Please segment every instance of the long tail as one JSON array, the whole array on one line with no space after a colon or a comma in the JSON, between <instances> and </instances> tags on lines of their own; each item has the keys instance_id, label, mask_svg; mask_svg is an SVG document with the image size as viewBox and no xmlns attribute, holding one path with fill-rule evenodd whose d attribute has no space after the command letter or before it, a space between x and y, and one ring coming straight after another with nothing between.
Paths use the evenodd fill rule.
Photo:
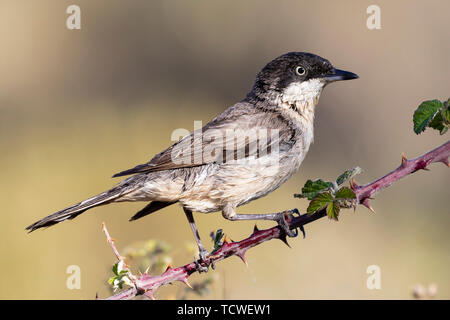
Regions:
<instances>
[{"instance_id":1,"label":"long tail","mask_svg":"<svg viewBox=\"0 0 450 320\"><path fill-rule=\"evenodd\" d=\"M119 185L107 191L90 198L74 205L52 214L32 224L25 228L30 232L43 227L47 227L58 223L68 219L73 219L84 212L89 209L97 206L106 204L111 202L123 195L123 194L133 190L127 186L122 186L124 185L120 184Z\"/></svg>"}]
</instances>

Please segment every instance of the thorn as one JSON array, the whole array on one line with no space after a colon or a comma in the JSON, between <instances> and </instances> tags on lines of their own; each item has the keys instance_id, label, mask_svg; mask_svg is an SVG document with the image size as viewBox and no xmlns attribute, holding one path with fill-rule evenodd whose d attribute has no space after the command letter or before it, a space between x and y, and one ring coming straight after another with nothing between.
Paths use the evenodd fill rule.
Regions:
<instances>
[{"instance_id":1,"label":"thorn","mask_svg":"<svg viewBox=\"0 0 450 320\"><path fill-rule=\"evenodd\" d=\"M279 239L283 242L290 248L291 248L291 247L288 242L287 239L286 234L282 233L284 234L280 235Z\"/></svg>"},{"instance_id":2,"label":"thorn","mask_svg":"<svg viewBox=\"0 0 450 320\"><path fill-rule=\"evenodd\" d=\"M421 162L421 166L420 170L421 169L428 171L430 170L426 167L430 164L430 161L423 161Z\"/></svg>"},{"instance_id":3,"label":"thorn","mask_svg":"<svg viewBox=\"0 0 450 320\"><path fill-rule=\"evenodd\" d=\"M371 206L369 200L369 198L367 198L363 200L361 204L368 208L368 209L374 213L376 213L372 207Z\"/></svg>"},{"instance_id":4,"label":"thorn","mask_svg":"<svg viewBox=\"0 0 450 320\"><path fill-rule=\"evenodd\" d=\"M191 289L193 289L193 288L190 283L189 283L187 278L183 278L185 279L181 280L185 285Z\"/></svg>"},{"instance_id":5,"label":"thorn","mask_svg":"<svg viewBox=\"0 0 450 320\"><path fill-rule=\"evenodd\" d=\"M223 239L223 244L228 244L229 243L226 234Z\"/></svg>"},{"instance_id":6,"label":"thorn","mask_svg":"<svg viewBox=\"0 0 450 320\"><path fill-rule=\"evenodd\" d=\"M172 265L170 264L169 264L166 269L165 272L170 271L168 270L172 269Z\"/></svg>"},{"instance_id":7,"label":"thorn","mask_svg":"<svg viewBox=\"0 0 450 320\"><path fill-rule=\"evenodd\" d=\"M148 274L148 272L150 268L150 266L148 266L144 273L144 274Z\"/></svg>"},{"instance_id":8,"label":"thorn","mask_svg":"<svg viewBox=\"0 0 450 320\"><path fill-rule=\"evenodd\" d=\"M95 299L98 300L99 298L98 297L98 293L96 291Z\"/></svg>"},{"instance_id":9,"label":"thorn","mask_svg":"<svg viewBox=\"0 0 450 320\"><path fill-rule=\"evenodd\" d=\"M146 292L148 292L144 289L140 287L135 283L137 282L134 282L134 284L136 291L136 295L146 295ZM152 296L152 293L151 294Z\"/></svg>"},{"instance_id":10,"label":"thorn","mask_svg":"<svg viewBox=\"0 0 450 320\"><path fill-rule=\"evenodd\" d=\"M235 254L244 262L244 263L248 268L248 264L245 258L245 251L243 252Z\"/></svg>"},{"instance_id":11,"label":"thorn","mask_svg":"<svg viewBox=\"0 0 450 320\"><path fill-rule=\"evenodd\" d=\"M444 164L449 167L450 167L450 163L448 159L448 158L444 159L442 161L443 165Z\"/></svg>"},{"instance_id":12,"label":"thorn","mask_svg":"<svg viewBox=\"0 0 450 320\"><path fill-rule=\"evenodd\" d=\"M406 166L407 162L408 161L403 152L402 151L401 158L401 166L404 167Z\"/></svg>"},{"instance_id":13,"label":"thorn","mask_svg":"<svg viewBox=\"0 0 450 320\"><path fill-rule=\"evenodd\" d=\"M259 230L256 223L255 223L253 231L253 235L254 234L259 231Z\"/></svg>"}]
</instances>

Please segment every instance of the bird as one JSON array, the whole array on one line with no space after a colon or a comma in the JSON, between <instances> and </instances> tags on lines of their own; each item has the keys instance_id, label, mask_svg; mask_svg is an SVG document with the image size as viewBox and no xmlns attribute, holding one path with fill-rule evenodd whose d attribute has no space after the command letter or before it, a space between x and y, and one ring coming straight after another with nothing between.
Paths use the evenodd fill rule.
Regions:
<instances>
[{"instance_id":1,"label":"bird","mask_svg":"<svg viewBox=\"0 0 450 320\"><path fill-rule=\"evenodd\" d=\"M26 227L29 232L67 220L73 219L87 210L99 206L119 202L149 202L146 206L130 218L131 222L171 205L178 203L184 211L197 243L199 252L198 266L203 269L208 266L208 252L202 243L194 219L193 212L200 213L222 212L224 218L232 221L245 220L274 220L288 237L296 235L287 222L287 214L299 213L296 209L276 213L238 214L236 208L267 195L282 185L299 169L313 141L315 110L324 87L333 82L359 78L355 73L337 69L326 59L314 54L305 52L288 52L267 63L256 76L256 80L245 98L228 108L201 128L182 138L155 156L148 162L118 173L112 177L130 176L108 190L48 216Z\"/></svg>"}]
</instances>

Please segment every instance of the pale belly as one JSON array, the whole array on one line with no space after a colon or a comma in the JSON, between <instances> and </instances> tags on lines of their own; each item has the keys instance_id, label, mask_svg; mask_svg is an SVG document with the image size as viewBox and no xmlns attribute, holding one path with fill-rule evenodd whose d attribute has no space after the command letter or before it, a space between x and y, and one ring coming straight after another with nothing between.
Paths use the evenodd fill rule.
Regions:
<instances>
[{"instance_id":1,"label":"pale belly","mask_svg":"<svg viewBox=\"0 0 450 320\"><path fill-rule=\"evenodd\" d=\"M205 213L221 211L225 205L232 205L237 207L264 196L275 190L290 178L298 169L303 160L307 150L298 150L295 148L290 152L282 156L280 160L275 162L270 159L264 159L250 160L246 163L241 163L223 164L215 170L192 184L183 194L179 201L183 206L193 211Z\"/></svg>"}]
</instances>

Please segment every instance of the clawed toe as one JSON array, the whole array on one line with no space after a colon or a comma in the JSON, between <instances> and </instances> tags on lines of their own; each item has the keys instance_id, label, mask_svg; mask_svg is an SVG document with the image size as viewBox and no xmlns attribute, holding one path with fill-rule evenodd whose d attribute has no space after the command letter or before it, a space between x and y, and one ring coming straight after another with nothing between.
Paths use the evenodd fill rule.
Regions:
<instances>
[{"instance_id":1,"label":"clawed toe","mask_svg":"<svg viewBox=\"0 0 450 320\"><path fill-rule=\"evenodd\" d=\"M288 218L291 219L290 215L294 213L298 214L299 216L299 213L297 209L293 209L293 210L286 211L278 214L275 220L283 231L290 237L294 237L298 236L298 231L296 227L294 230L291 230L290 226L287 220ZM300 228L303 234L303 237L305 237L305 231L302 225Z\"/></svg>"},{"instance_id":2,"label":"clawed toe","mask_svg":"<svg viewBox=\"0 0 450 320\"><path fill-rule=\"evenodd\" d=\"M209 252L204 249L200 249L199 254L199 259L194 261L195 262L196 268L199 273L206 272L204 273L208 272L209 268L209 264L214 270L215 266L211 259L209 260L205 257L210 254L209 253Z\"/></svg>"},{"instance_id":3,"label":"clawed toe","mask_svg":"<svg viewBox=\"0 0 450 320\"><path fill-rule=\"evenodd\" d=\"M306 236L306 234L305 229L303 225L299 226L301 227L298 227L302 233L303 237L304 240ZM289 211L290 212L294 214L298 214L296 215L300 216L300 212L296 208ZM296 228L296 233L298 236L298 231Z\"/></svg>"},{"instance_id":4,"label":"clawed toe","mask_svg":"<svg viewBox=\"0 0 450 320\"><path fill-rule=\"evenodd\" d=\"M278 214L277 215L275 221L276 221L281 229L282 230L290 237L294 237L297 235L295 231L291 230L288 223L286 219L288 216L287 212L283 212Z\"/></svg>"}]
</instances>

